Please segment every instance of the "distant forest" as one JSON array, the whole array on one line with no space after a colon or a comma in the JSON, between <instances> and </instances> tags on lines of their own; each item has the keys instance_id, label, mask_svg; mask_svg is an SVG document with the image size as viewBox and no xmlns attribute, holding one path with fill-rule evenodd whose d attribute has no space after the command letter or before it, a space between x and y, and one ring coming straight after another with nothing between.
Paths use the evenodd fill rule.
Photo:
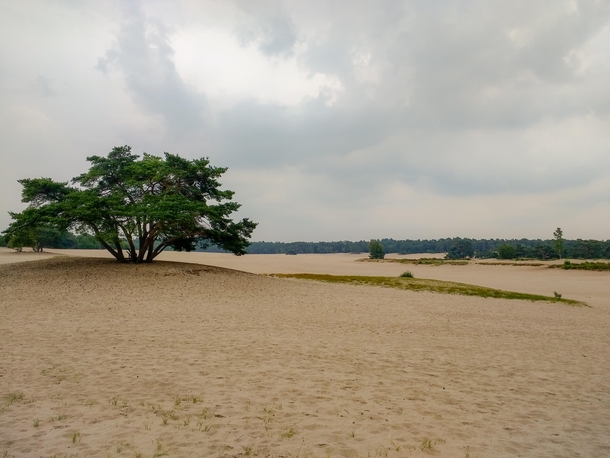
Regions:
<instances>
[{"instance_id":1,"label":"distant forest","mask_svg":"<svg viewBox=\"0 0 610 458\"><path fill-rule=\"evenodd\" d=\"M512 258L552 259L559 257L553 246L553 240L531 239L488 239L445 238L426 240L405 240L381 239L385 253L412 254L417 253L451 253L456 247L465 248L461 251L479 258L496 258L500 247L508 245L514 248ZM320 254L343 253L368 253L368 241L309 242L253 242L248 248L248 253L255 254ZM605 241L576 239L578 240L564 240L562 257L581 259L610 259L610 240ZM68 232L64 233L50 232L45 238L43 248L102 249L99 244L91 235L76 235ZM200 251L224 252L216 246L212 246ZM0 246L4 246L2 239L0 236Z\"/></svg>"},{"instance_id":2,"label":"distant forest","mask_svg":"<svg viewBox=\"0 0 610 458\"><path fill-rule=\"evenodd\" d=\"M482 258L493 258L498 257L498 248L504 245L514 246L517 258L551 259L558 257L553 247L553 240L529 239L479 239L457 238L444 238L428 240L405 240L381 239L385 253L412 254L417 253L450 253L455 246L466 245L471 245L475 257ZM324 242L253 242L248 248L248 253L255 254L308 254L317 253L321 254L338 253L368 253L368 241L361 240L356 242L350 241ZM564 250L563 257L590 259L610 258L610 240L605 241L576 239L578 240L564 240ZM209 247L204 251L222 252L214 247Z\"/></svg>"}]
</instances>

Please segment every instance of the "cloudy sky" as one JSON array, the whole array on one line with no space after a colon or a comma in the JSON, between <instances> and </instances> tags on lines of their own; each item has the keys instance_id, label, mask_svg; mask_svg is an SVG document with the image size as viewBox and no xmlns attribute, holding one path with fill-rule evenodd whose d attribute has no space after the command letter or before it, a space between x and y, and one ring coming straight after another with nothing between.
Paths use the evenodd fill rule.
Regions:
<instances>
[{"instance_id":1,"label":"cloudy sky","mask_svg":"<svg viewBox=\"0 0 610 458\"><path fill-rule=\"evenodd\" d=\"M65 181L87 170L86 155L105 155L114 146L130 144L134 152L161 155L165 150L190 158L208 156L213 165L230 167L222 182L243 206L239 213L260 223L253 239L270 241L464 237L489 238L551 238L554 229L561 226L567 238L610 238L610 0L516 0L495 2L471 0L368 0L229 0L175 1L1 0L0 15L0 231L11 222L7 211L21 211L19 178L46 176Z\"/></svg>"}]
</instances>

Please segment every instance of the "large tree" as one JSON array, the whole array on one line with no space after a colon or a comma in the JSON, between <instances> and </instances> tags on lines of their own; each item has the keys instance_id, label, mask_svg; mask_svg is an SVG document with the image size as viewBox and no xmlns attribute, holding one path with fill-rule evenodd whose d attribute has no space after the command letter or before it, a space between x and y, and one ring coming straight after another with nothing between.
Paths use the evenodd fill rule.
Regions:
<instances>
[{"instance_id":1,"label":"large tree","mask_svg":"<svg viewBox=\"0 0 610 458\"><path fill-rule=\"evenodd\" d=\"M120 262L149 263L166 248L190 251L199 246L203 247L214 244L237 255L245 254L251 234L257 224L246 218L235 223L229 216L241 206L232 200L234 192L221 189L217 179L228 169L210 166L207 158L188 160L166 152L164 158L146 154L140 159L138 155L132 154L130 146L114 147L107 157L91 156L86 159L92 164L89 171L74 178L70 184L45 178L18 180L23 186L22 201L31 204L23 213L10 213L14 221L6 232L30 228L51 227L61 230L69 229L91 235Z\"/></svg>"}]
</instances>

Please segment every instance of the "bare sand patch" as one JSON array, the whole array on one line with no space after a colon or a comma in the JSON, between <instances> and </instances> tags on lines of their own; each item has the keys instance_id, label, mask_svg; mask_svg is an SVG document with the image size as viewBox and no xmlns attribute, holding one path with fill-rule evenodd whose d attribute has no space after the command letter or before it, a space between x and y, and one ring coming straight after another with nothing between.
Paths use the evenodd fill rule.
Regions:
<instances>
[{"instance_id":1,"label":"bare sand patch","mask_svg":"<svg viewBox=\"0 0 610 458\"><path fill-rule=\"evenodd\" d=\"M335 285L273 278L208 266L158 262L148 265L121 265L108 260L59 257L45 261L0 266L0 452L12 457L51 456L149 457L167 450L169 456L429 456L607 456L610 452L610 417L608 309L442 295L361 286Z\"/></svg>"},{"instance_id":2,"label":"bare sand patch","mask_svg":"<svg viewBox=\"0 0 610 458\"><path fill-rule=\"evenodd\" d=\"M23 252L17 252L12 249L0 247L0 264L9 264L13 263L39 260L46 259L56 256L57 255L47 252L42 252L38 253L31 250L21 251Z\"/></svg>"}]
</instances>

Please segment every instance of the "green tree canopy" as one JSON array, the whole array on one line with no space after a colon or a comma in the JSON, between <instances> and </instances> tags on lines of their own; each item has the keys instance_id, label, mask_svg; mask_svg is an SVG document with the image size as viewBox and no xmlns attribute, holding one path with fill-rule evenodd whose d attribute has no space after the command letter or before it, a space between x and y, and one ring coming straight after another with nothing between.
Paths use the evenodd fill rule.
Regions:
<instances>
[{"instance_id":1,"label":"green tree canopy","mask_svg":"<svg viewBox=\"0 0 610 458\"><path fill-rule=\"evenodd\" d=\"M372 259L384 259L385 254L383 245L382 244L379 240L371 240L368 245L369 251L369 258Z\"/></svg>"},{"instance_id":2,"label":"green tree canopy","mask_svg":"<svg viewBox=\"0 0 610 458\"><path fill-rule=\"evenodd\" d=\"M517 256L517 248L514 246L510 244L503 244L498 247L498 258L501 259L515 259Z\"/></svg>"},{"instance_id":3,"label":"green tree canopy","mask_svg":"<svg viewBox=\"0 0 610 458\"><path fill-rule=\"evenodd\" d=\"M191 251L198 245L203 247L214 244L237 255L245 254L251 234L257 224L246 218L235 223L229 216L241 206L232 200L233 191L221 190L218 178L228 169L210 166L207 158L188 160L166 152L163 158L146 154L142 158L132 153L130 146L114 147L107 157L91 156L86 159L92 164L89 171L74 178L71 183L56 182L49 178L25 179L18 181L23 185L22 201L31 204L21 213L10 213L14 220L5 233L48 227L63 231L70 229L85 234L90 234L120 262L150 262L165 249L170 247L178 251Z\"/></svg>"},{"instance_id":4,"label":"green tree canopy","mask_svg":"<svg viewBox=\"0 0 610 458\"><path fill-rule=\"evenodd\" d=\"M456 238L453 242L446 256L447 259L461 259L474 256L474 249L472 241L468 239Z\"/></svg>"}]
</instances>

